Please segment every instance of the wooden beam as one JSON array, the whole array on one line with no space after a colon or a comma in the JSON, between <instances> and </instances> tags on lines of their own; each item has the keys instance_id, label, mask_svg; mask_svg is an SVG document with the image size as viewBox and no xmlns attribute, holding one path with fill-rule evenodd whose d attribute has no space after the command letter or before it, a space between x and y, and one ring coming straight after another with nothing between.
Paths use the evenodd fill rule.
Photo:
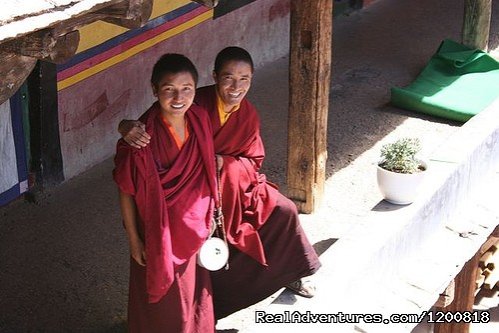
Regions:
<instances>
[{"instance_id":1,"label":"wooden beam","mask_svg":"<svg viewBox=\"0 0 499 333\"><path fill-rule=\"evenodd\" d=\"M78 46L80 36L78 31L74 31L58 36L56 32L52 29L45 29L22 37L9 41L0 45L0 49L6 52L18 54L24 56L35 58L55 63L63 63L70 59L75 53Z\"/></svg>"},{"instance_id":2,"label":"wooden beam","mask_svg":"<svg viewBox=\"0 0 499 333\"><path fill-rule=\"evenodd\" d=\"M493 237L499 238L499 225L498 225L491 234L490 236Z\"/></svg>"},{"instance_id":3,"label":"wooden beam","mask_svg":"<svg viewBox=\"0 0 499 333\"><path fill-rule=\"evenodd\" d=\"M76 51L79 41L79 34L78 29L95 21L102 20L117 25L132 29L142 26L147 22L152 12L152 8L153 0L123 0L101 8L97 7L92 11L70 18L46 28L20 37L3 42L0 46L0 50L8 52L32 57L46 61L58 63L67 61Z\"/></svg>"},{"instance_id":4,"label":"wooden beam","mask_svg":"<svg viewBox=\"0 0 499 333\"><path fill-rule=\"evenodd\" d=\"M201 4L207 7L212 8L216 7L218 4L219 0L193 0L193 1Z\"/></svg>"},{"instance_id":5,"label":"wooden beam","mask_svg":"<svg viewBox=\"0 0 499 333\"><path fill-rule=\"evenodd\" d=\"M460 273L455 277L455 290L453 303L444 308L437 308L439 311L454 312L460 311L461 312L473 310L473 306L475 293L475 282L477 274L479 258L481 253L477 252L472 259L469 260L464 266ZM447 323L435 323L433 333L468 333L469 331L470 323L460 322L451 322Z\"/></svg>"},{"instance_id":6,"label":"wooden beam","mask_svg":"<svg viewBox=\"0 0 499 333\"><path fill-rule=\"evenodd\" d=\"M144 25L148 20L152 12L153 0L129 0L100 10L97 14L103 16L103 21L131 29L134 28L138 28Z\"/></svg>"},{"instance_id":7,"label":"wooden beam","mask_svg":"<svg viewBox=\"0 0 499 333\"><path fill-rule=\"evenodd\" d=\"M325 171L327 156L327 120L329 100L330 75L331 71L332 23L333 0L305 0L291 2L290 74L288 130L288 170L287 174L288 194L295 202L301 212L310 213L316 208L322 198L325 179Z\"/></svg>"},{"instance_id":8,"label":"wooden beam","mask_svg":"<svg viewBox=\"0 0 499 333\"><path fill-rule=\"evenodd\" d=\"M6 41L0 45L0 75L4 78L0 86L0 105L13 95L26 79L35 65L37 59L58 64L68 61L76 52L80 37L78 29L83 26L98 20L102 20L128 28L136 28L145 24L151 15L153 0L124 0L105 7L97 7L91 12L87 12L79 16L65 20L50 27L13 39Z\"/></svg>"},{"instance_id":9,"label":"wooden beam","mask_svg":"<svg viewBox=\"0 0 499 333\"><path fill-rule=\"evenodd\" d=\"M488 47L492 4L492 0L465 0L464 16L462 34L462 43L470 47L481 49L486 51Z\"/></svg>"},{"instance_id":10,"label":"wooden beam","mask_svg":"<svg viewBox=\"0 0 499 333\"><path fill-rule=\"evenodd\" d=\"M53 29L46 29L23 37L9 41L0 45L0 58L3 60L0 63L0 75L5 78L0 86L0 105L14 94L30 74L36 63L37 59L39 59L54 63L62 63L67 61L75 54L79 41L79 31L73 31L61 36L55 36Z\"/></svg>"},{"instance_id":11,"label":"wooden beam","mask_svg":"<svg viewBox=\"0 0 499 333\"><path fill-rule=\"evenodd\" d=\"M0 85L0 104L2 104L10 98L19 88L31 72L36 64L36 59L34 58L24 56L17 54L0 51L0 68L0 75L2 75L2 79Z\"/></svg>"},{"instance_id":12,"label":"wooden beam","mask_svg":"<svg viewBox=\"0 0 499 333\"><path fill-rule=\"evenodd\" d=\"M74 30L64 35L57 37L56 42L50 53L48 57L41 59L47 61L59 64L67 62L69 59L75 55L80 39L80 34L78 30Z\"/></svg>"},{"instance_id":13,"label":"wooden beam","mask_svg":"<svg viewBox=\"0 0 499 333\"><path fill-rule=\"evenodd\" d=\"M81 15L72 17L52 26L52 28L60 34L64 34L70 31L76 30L84 26L99 20L124 27L130 29L141 27L147 22L152 12L152 8L153 0L123 0L101 7L95 7L90 11L86 12Z\"/></svg>"}]
</instances>

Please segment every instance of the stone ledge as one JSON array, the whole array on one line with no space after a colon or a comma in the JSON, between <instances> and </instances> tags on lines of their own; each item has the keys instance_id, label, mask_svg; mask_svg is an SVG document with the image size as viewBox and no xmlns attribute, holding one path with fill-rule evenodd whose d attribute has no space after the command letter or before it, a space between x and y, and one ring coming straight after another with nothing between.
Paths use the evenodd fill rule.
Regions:
<instances>
[{"instance_id":1,"label":"stone ledge","mask_svg":"<svg viewBox=\"0 0 499 333\"><path fill-rule=\"evenodd\" d=\"M281 314L286 311L319 314L334 314L340 312L345 314L380 313L386 318L395 313L418 314L430 309L446 286L477 251L489 235L499 223L499 209L493 199L499 190L499 99L465 124L430 156L430 174L421 193L413 204L401 208L382 201L365 219L339 240L320 257L324 267L314 276L319 292L313 299L298 298L285 291L263 310L269 313ZM309 324L292 323L292 328L312 329L316 332L328 332L333 327L344 332L410 332L417 324ZM291 328L291 324L250 324L240 333L265 332L285 332Z\"/></svg>"}]
</instances>

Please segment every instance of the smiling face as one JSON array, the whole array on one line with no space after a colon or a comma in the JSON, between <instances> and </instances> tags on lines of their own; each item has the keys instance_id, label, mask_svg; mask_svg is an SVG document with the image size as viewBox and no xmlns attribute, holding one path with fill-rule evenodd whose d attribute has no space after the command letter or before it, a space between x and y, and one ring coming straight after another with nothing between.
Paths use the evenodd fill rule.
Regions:
<instances>
[{"instance_id":1,"label":"smiling face","mask_svg":"<svg viewBox=\"0 0 499 333\"><path fill-rule=\"evenodd\" d=\"M165 73L159 81L157 86L153 85L153 91L159 102L163 116L172 121L178 117L182 117L192 104L195 96L195 81L191 73L187 72L181 72L177 73Z\"/></svg>"},{"instance_id":2,"label":"smiling face","mask_svg":"<svg viewBox=\"0 0 499 333\"><path fill-rule=\"evenodd\" d=\"M241 103L242 100L246 95L251 85L251 81L253 73L251 65L244 61L231 60L224 63L221 67L218 73L212 73L215 81L218 94L225 104L228 110L227 111L231 110L235 106Z\"/></svg>"}]
</instances>

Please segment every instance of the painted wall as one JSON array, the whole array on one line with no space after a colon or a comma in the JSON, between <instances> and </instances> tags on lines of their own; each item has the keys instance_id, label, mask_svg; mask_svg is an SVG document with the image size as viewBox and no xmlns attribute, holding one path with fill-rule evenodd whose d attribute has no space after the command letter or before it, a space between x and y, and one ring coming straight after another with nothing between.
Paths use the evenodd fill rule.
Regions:
<instances>
[{"instance_id":1,"label":"painted wall","mask_svg":"<svg viewBox=\"0 0 499 333\"><path fill-rule=\"evenodd\" d=\"M26 156L24 138L22 100L23 96L22 92L18 92L4 103L0 105L0 206L4 205L17 197L28 189L28 180Z\"/></svg>"},{"instance_id":2,"label":"painted wall","mask_svg":"<svg viewBox=\"0 0 499 333\"><path fill-rule=\"evenodd\" d=\"M356 10L361 9L371 4L378 0L334 0L334 6L333 15L336 16L347 15Z\"/></svg>"},{"instance_id":3,"label":"painted wall","mask_svg":"<svg viewBox=\"0 0 499 333\"><path fill-rule=\"evenodd\" d=\"M154 100L149 83L150 73L155 62L163 53L172 52L185 54L197 65L200 75L200 85L211 84L211 74L214 58L217 52L226 46L237 45L246 48L253 56L257 67L287 54L289 46L289 0L241 1L243 6L228 13L223 12L224 2L220 3L219 11L206 8L190 1L155 0L152 18L145 27L131 31L100 22L88 26L81 30L81 41L77 55L72 60L58 68L57 81L60 136L65 178L68 179L113 155L118 137L117 126L121 118L136 118L146 110Z\"/></svg>"},{"instance_id":4,"label":"painted wall","mask_svg":"<svg viewBox=\"0 0 499 333\"><path fill-rule=\"evenodd\" d=\"M194 61L200 73L200 85L211 84L212 62L217 52L227 45L238 45L248 49L253 56L257 67L288 54L289 36L289 0L221 0L213 11L187 0L155 0L151 18L147 25L140 29L130 30L102 22L97 22L80 29L81 38L77 54L67 63L57 66L57 105L64 178L68 179L84 171L114 154L115 144L118 138L117 125L122 118L136 118L154 101L149 85L149 77L153 64L165 52L176 52L185 54ZM27 190L27 178L30 155L30 145L25 143L22 125L29 129L27 113L24 121L12 102L18 100L14 98L0 106L0 117L6 118L0 124L0 198L0 205L5 204ZM370 4L376 0L335 0L335 15L341 15ZM41 96L56 101L51 92L49 96ZM57 145L56 139L51 144Z\"/></svg>"}]
</instances>

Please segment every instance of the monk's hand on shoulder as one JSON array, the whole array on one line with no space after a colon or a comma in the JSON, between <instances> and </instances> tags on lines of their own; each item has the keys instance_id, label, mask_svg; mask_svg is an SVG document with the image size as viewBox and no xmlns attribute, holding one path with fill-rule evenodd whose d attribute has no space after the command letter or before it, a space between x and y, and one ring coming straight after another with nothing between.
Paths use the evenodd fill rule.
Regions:
<instances>
[{"instance_id":1,"label":"monk's hand on shoulder","mask_svg":"<svg viewBox=\"0 0 499 333\"><path fill-rule=\"evenodd\" d=\"M118 130L122 136L125 141L130 145L134 147L139 149L147 146L150 142L151 137L145 130L145 124L139 121L133 120L122 120L119 125Z\"/></svg>"},{"instance_id":2,"label":"monk's hand on shoulder","mask_svg":"<svg viewBox=\"0 0 499 333\"><path fill-rule=\"evenodd\" d=\"M216 154L216 159L217 169L219 172L222 168L224 163L223 157L220 155Z\"/></svg>"},{"instance_id":3,"label":"monk's hand on shoulder","mask_svg":"<svg viewBox=\"0 0 499 333\"><path fill-rule=\"evenodd\" d=\"M142 266L146 266L146 256L144 244L139 238L131 240L130 241L130 254L135 261L140 265Z\"/></svg>"}]
</instances>

